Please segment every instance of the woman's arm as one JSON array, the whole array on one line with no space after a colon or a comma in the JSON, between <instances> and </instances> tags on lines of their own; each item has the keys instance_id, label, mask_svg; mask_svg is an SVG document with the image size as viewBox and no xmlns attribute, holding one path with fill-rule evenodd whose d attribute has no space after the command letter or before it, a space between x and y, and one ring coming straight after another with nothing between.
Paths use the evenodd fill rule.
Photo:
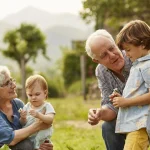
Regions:
<instances>
[{"instance_id":1,"label":"woman's arm","mask_svg":"<svg viewBox=\"0 0 150 150\"><path fill-rule=\"evenodd\" d=\"M49 125L44 123L40 121L36 121L36 122L25 128L19 129L20 130L15 130L14 133L14 135L15 133L14 138L10 144L12 146L23 140L33 134L39 131L39 130L43 130L49 128L50 126Z\"/></svg>"}]
</instances>

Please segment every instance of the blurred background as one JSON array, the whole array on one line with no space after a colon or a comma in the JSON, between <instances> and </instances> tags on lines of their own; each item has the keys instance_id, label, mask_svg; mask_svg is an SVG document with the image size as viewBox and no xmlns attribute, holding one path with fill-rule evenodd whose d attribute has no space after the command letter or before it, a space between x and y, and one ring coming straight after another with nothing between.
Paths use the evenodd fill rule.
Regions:
<instances>
[{"instance_id":1,"label":"blurred background","mask_svg":"<svg viewBox=\"0 0 150 150\"><path fill-rule=\"evenodd\" d=\"M150 25L150 0L124 0L120 1L116 0L12 0L6 0L4 1L0 0L1 3L0 8L0 64L8 66L17 82L17 87L18 97L22 99L26 104L27 100L24 87L26 78L31 75L37 73L43 75L47 80L49 88L49 100L54 106L57 112L56 119L54 123L56 131L53 137L55 150L82 150L83 148L86 150L101 150L105 149L104 144L99 131L99 127L92 127L86 123L88 109L94 107L100 107L100 92L97 86L97 82L94 74L96 65L85 53L85 41L90 34L96 30L103 28L107 30L112 34L114 38L119 31L129 20L140 19L146 22Z\"/></svg>"}]
</instances>

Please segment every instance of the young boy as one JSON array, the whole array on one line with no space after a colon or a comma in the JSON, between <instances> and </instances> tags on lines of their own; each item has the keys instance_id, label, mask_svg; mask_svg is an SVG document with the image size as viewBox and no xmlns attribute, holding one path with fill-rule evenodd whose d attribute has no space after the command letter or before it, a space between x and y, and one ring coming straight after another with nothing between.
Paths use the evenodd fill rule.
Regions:
<instances>
[{"instance_id":1,"label":"young boy","mask_svg":"<svg viewBox=\"0 0 150 150\"><path fill-rule=\"evenodd\" d=\"M135 20L130 22L124 26L117 36L116 41L119 48L125 50L127 55L133 63L133 65L130 71L130 74L123 92L123 97L117 97L120 95L116 94L113 94L114 98L113 99L113 104L115 107L119 107L119 110L117 118L116 127L116 133L126 133L127 135L124 150L144 150L148 149L149 142L148 139L148 134L146 128L146 126L148 130L147 122L148 123L147 119L149 114L150 105L145 105L150 103L150 91L149 93L150 85L150 56L149 52L150 48L150 27L144 22L139 20Z\"/></svg>"},{"instance_id":2,"label":"young boy","mask_svg":"<svg viewBox=\"0 0 150 150\"><path fill-rule=\"evenodd\" d=\"M20 113L21 118L20 119L21 124L24 124L24 127L28 126L38 119L39 120L50 126L50 128L38 132L38 133L31 136L30 139L34 144L34 149L39 149L40 144L44 142L45 140L49 140L52 134L52 125L55 113L55 111L53 107L50 103L45 101L45 100L48 96L48 86L46 80L40 75L32 75L34 76L30 76L26 81L26 93L28 97L29 101L24 107L22 111Z\"/></svg>"}]
</instances>

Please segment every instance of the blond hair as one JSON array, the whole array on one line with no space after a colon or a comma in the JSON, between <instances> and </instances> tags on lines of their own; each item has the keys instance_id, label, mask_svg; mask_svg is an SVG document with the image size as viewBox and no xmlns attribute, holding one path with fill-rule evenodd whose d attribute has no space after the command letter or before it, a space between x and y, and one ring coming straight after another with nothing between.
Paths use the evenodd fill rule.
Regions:
<instances>
[{"instance_id":1,"label":"blond hair","mask_svg":"<svg viewBox=\"0 0 150 150\"><path fill-rule=\"evenodd\" d=\"M47 82L43 76L36 74L37 75L33 75L28 78L27 79L25 84L25 88L28 89L34 88L35 83L39 83L44 91L46 90L47 92L46 99L48 96L48 86Z\"/></svg>"}]
</instances>

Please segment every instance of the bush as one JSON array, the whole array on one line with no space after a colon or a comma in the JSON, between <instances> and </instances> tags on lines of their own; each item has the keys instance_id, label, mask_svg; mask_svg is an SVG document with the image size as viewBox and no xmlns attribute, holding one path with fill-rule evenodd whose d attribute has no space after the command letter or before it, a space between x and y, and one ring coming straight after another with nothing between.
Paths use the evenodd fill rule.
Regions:
<instances>
[{"instance_id":1,"label":"bush","mask_svg":"<svg viewBox=\"0 0 150 150\"><path fill-rule=\"evenodd\" d=\"M78 95L78 96L82 94L82 85L81 80L77 80L79 81L74 82L69 86L68 90L67 90L69 94L71 94ZM86 80L86 93L88 94L89 85L94 82L98 82L96 80L96 78L89 78L87 79Z\"/></svg>"}]
</instances>

